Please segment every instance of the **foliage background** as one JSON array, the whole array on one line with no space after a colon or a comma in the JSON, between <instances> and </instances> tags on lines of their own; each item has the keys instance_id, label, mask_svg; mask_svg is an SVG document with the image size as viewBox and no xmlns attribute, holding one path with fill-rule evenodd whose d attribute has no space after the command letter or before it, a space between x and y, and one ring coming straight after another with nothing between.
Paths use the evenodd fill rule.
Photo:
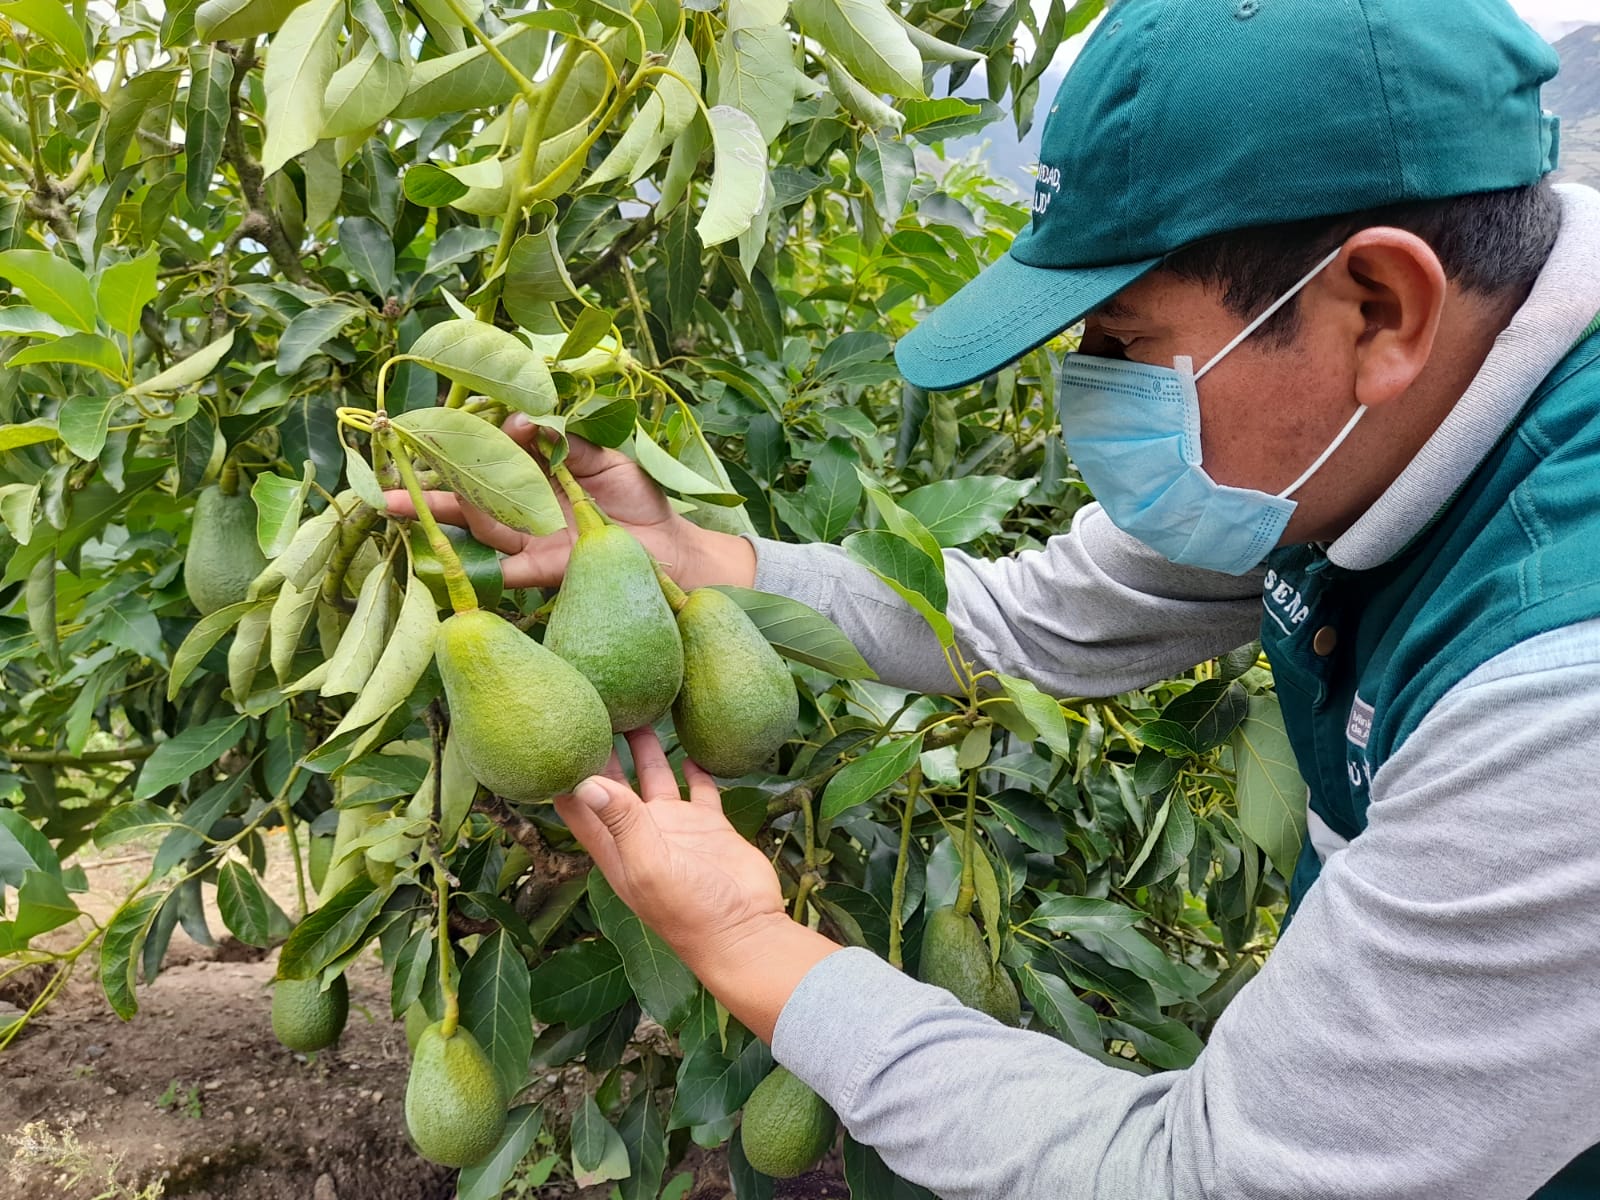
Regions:
<instances>
[{"instance_id":1,"label":"foliage background","mask_svg":"<svg viewBox=\"0 0 1600 1200\"><path fill-rule=\"evenodd\" d=\"M1100 0L1033 10L1012 0L886 6L879 0L569 0L517 13L465 0L207 0L160 7L6 0L0 13L0 501L0 974L43 960L65 972L92 962L116 1011L131 1018L176 926L207 942L200 889L213 886L229 932L252 944L283 943L280 974L329 977L375 944L393 975L394 1012L437 1003L437 879L444 863L455 878L449 924L465 1016L520 1099L499 1152L463 1179L463 1195L493 1196L540 1135L572 1177L651 1197L688 1142L729 1147L740 1196L772 1194L737 1151L737 1111L771 1061L622 906L548 813L518 814L451 773L434 672L394 685L371 660L348 693L315 686L340 642L402 640L356 596L367 574L387 597L410 579L398 526L377 517L362 437L340 438L337 409L373 409L383 365L383 406L396 416L459 403L491 420L518 406L552 427L630 449L697 522L789 540L840 542L916 604L947 640L941 547L999 556L1042 544L1086 499L1052 419L1055 345L962 392L929 395L899 382L891 341L1003 251L1028 218L1016 189L988 178L977 156L946 161L943 142L1002 120L1027 129L1050 55L1100 11ZM1183 1067L1269 946L1296 844L1299 786L1254 647L1144 691L1106 699L1056 698L952 659L951 697L910 695L879 684L836 630L789 602L740 597L794 667L803 698L801 730L767 771L730 784L729 813L776 861L800 918L915 969L922 916L955 896L972 821L972 880L991 949L1019 983L1033 1027L1130 1071ZM285 584L200 621L182 586L190 510L200 489L241 469L258 507L261 550L303 568L307 607L288 633L271 614ZM342 885L283 914L259 886L264 830L289 822L307 846L331 835L342 811L358 832ZM162 833L152 871L103 929L78 918L73 851ZM854 1196L914 1195L865 1148L846 1142L845 1168ZM545 1069L577 1060L593 1083L584 1106L566 1112L539 1092ZM515 590L500 605L537 633L544 595ZM472 324L522 331L519 351L495 360ZM988 102L939 97L983 63ZM66 951L32 943L77 921L84 939ZM377 715L333 736L359 695ZM309 526L329 531L321 562L308 561Z\"/></svg>"}]
</instances>

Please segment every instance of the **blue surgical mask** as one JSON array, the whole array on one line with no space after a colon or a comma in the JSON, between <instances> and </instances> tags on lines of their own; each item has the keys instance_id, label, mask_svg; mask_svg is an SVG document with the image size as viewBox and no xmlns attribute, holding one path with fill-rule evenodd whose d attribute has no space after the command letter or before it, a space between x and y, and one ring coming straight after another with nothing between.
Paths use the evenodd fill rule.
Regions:
<instances>
[{"instance_id":1,"label":"blue surgical mask","mask_svg":"<svg viewBox=\"0 0 1600 1200\"><path fill-rule=\"evenodd\" d=\"M1257 566L1279 541L1297 505L1291 498L1343 443L1367 409L1361 405L1333 441L1299 478L1278 494L1220 485L1203 470L1197 381L1256 330L1338 256L1333 251L1195 373L1190 357L1176 357L1172 368L1079 354L1068 355L1062 368L1058 407L1064 438L1074 463L1113 523L1174 562L1239 575Z\"/></svg>"}]
</instances>

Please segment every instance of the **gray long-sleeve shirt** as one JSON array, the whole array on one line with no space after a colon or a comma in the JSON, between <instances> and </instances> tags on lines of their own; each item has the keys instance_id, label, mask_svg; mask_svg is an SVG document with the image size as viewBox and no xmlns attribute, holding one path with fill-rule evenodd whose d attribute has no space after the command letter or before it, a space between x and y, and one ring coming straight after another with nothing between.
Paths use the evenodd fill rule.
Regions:
<instances>
[{"instance_id":1,"label":"gray long-sleeve shirt","mask_svg":"<svg viewBox=\"0 0 1600 1200\"><path fill-rule=\"evenodd\" d=\"M951 1200L1204 1197L1522 1200L1600 1135L1600 803L1588 746L1600 728L1600 621L1532 638L1490 661L1448 692L1373 779L1368 829L1351 844L1319 843L1325 865L1282 942L1221 1018L1206 1049L1191 1068L1141 1078L1104 1065L1042 1033L1006 1028L856 948L837 952L812 969L783 1008L773 1054L830 1102L854 1137L876 1147L894 1170ZM1173 567L1118 532L1093 505L1043 550L993 564L948 551L949 614L968 657L1061 694L1105 694L1150 681L1248 640L1259 621L1259 582ZM1454 492L1539 383L1600 310L1600 194L1563 187L1563 228L1549 264L1466 395L1406 473L1328 553L1337 563L1368 567L1391 557ZM834 549L758 543L758 586L802 598L840 623L885 680L937 691L949 682L933 636L894 594Z\"/></svg>"}]
</instances>

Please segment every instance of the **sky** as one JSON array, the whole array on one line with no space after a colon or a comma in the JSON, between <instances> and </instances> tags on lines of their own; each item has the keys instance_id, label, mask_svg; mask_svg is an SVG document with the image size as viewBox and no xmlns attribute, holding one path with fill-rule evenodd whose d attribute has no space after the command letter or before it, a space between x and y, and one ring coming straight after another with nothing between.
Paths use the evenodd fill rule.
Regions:
<instances>
[{"instance_id":1,"label":"sky","mask_svg":"<svg viewBox=\"0 0 1600 1200\"><path fill-rule=\"evenodd\" d=\"M1557 40L1573 29L1587 23L1600 22L1600 0L1512 0L1513 6L1524 19L1550 41Z\"/></svg>"}]
</instances>

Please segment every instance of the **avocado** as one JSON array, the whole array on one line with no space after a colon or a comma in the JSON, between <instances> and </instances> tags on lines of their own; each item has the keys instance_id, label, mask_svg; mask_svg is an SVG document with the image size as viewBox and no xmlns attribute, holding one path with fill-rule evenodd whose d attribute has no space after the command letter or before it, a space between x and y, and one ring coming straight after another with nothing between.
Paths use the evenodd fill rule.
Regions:
<instances>
[{"instance_id":1,"label":"avocado","mask_svg":"<svg viewBox=\"0 0 1600 1200\"><path fill-rule=\"evenodd\" d=\"M441 1021L427 1025L418 1038L407 1083L404 1104L407 1127L419 1153L437 1164L454 1167L468 1167L487 1156L498 1142L506 1120L506 1100L492 1064L469 1030L459 1026L447 1037L441 1030Z\"/></svg>"},{"instance_id":2,"label":"avocado","mask_svg":"<svg viewBox=\"0 0 1600 1200\"><path fill-rule=\"evenodd\" d=\"M1005 1024L1020 1025L1020 1000L1014 983L1004 969L992 963L987 945L975 921L968 915L960 915L951 904L937 909L927 919L922 936L919 977L923 982L946 989L965 1005L984 1012Z\"/></svg>"},{"instance_id":3,"label":"avocado","mask_svg":"<svg viewBox=\"0 0 1600 1200\"><path fill-rule=\"evenodd\" d=\"M271 1015L273 1031L280 1043L291 1049L304 1052L316 1051L332 1045L342 1033L348 1014L348 985L341 974L324 990L319 978L301 980L281 979L274 982Z\"/></svg>"},{"instance_id":4,"label":"avocado","mask_svg":"<svg viewBox=\"0 0 1600 1200\"><path fill-rule=\"evenodd\" d=\"M753 622L733 599L710 587L691 591L676 614L684 651L684 681L671 712L680 743L690 758L711 774L724 777L742 776L765 763L792 734L798 718L798 696L790 671Z\"/></svg>"},{"instance_id":5,"label":"avocado","mask_svg":"<svg viewBox=\"0 0 1600 1200\"><path fill-rule=\"evenodd\" d=\"M784 1067L776 1067L754 1090L744 1106L741 1128L742 1147L749 1164L763 1174L777 1178L790 1178L809 1170L833 1147L837 1124L835 1113L820 1097Z\"/></svg>"},{"instance_id":6,"label":"avocado","mask_svg":"<svg viewBox=\"0 0 1600 1200\"><path fill-rule=\"evenodd\" d=\"M448 617L439 627L436 656L451 715L451 735L473 777L496 794L521 803L545 802L605 767L613 747L610 720L603 701L588 680L574 667L521 632L504 618L484 610L473 610Z\"/></svg>"},{"instance_id":7,"label":"avocado","mask_svg":"<svg viewBox=\"0 0 1600 1200\"><path fill-rule=\"evenodd\" d=\"M190 537L184 560L184 581L190 600L203 615L245 600L251 583L268 564L257 543L257 508L247 492L241 490L231 496L224 493L216 484L201 489L194 508Z\"/></svg>"},{"instance_id":8,"label":"avocado","mask_svg":"<svg viewBox=\"0 0 1600 1200\"><path fill-rule=\"evenodd\" d=\"M580 515L581 532L572 551L565 578L552 611L543 644L582 672L596 688L608 711L614 733L650 726L669 709L683 682L683 648L674 616L659 586L648 553L627 530L602 524L595 516L587 529Z\"/></svg>"}]
</instances>

